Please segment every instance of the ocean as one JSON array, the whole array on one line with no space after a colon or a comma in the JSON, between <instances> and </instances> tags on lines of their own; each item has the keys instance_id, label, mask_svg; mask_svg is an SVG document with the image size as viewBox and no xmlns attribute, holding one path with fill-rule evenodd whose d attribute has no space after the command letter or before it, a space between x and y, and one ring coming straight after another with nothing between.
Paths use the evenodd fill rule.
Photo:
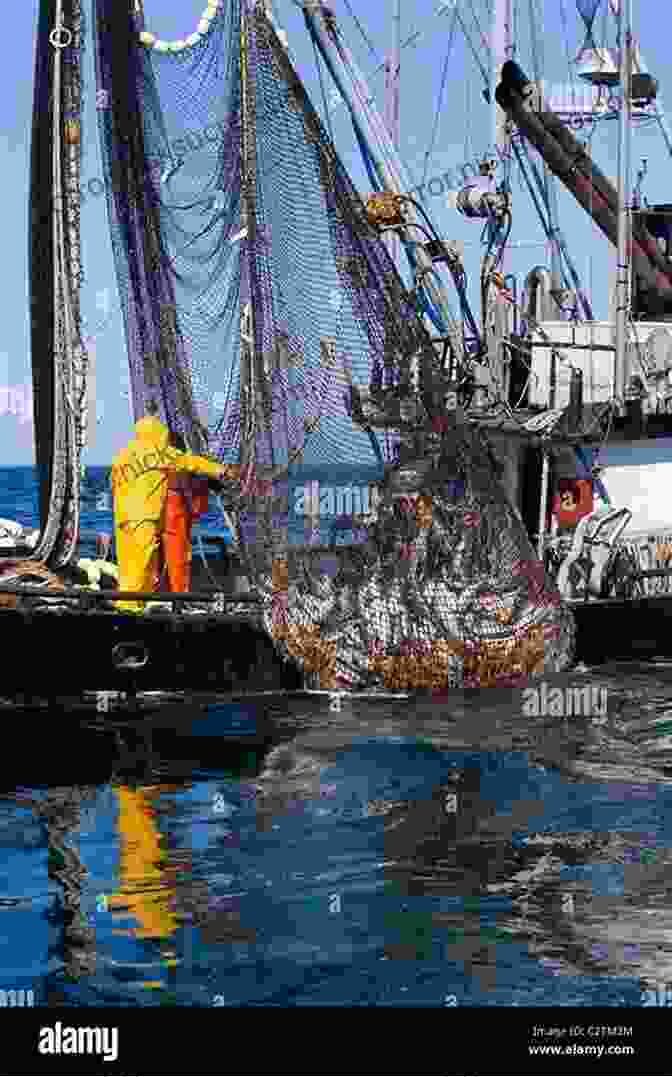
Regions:
<instances>
[{"instance_id":1,"label":"ocean","mask_svg":"<svg viewBox=\"0 0 672 1077\"><path fill-rule=\"evenodd\" d=\"M672 994L667 875L672 857L672 662L656 661L571 670L532 697L514 689L459 692L419 703L345 701L339 711L314 700L174 706L169 717L174 736L128 750L119 740L54 713L82 763L80 785L65 785L56 770L49 785L38 786L25 757L0 795L0 1007L28 999L53 1005L225 1007L242 1004L418 1007L597 1006L630 1007L669 1004ZM0 516L37 526L35 477L31 468L0 470ZM112 532L112 509L102 507L106 471L93 469L81 530ZM2 749L11 762L11 738Z\"/></svg>"}]
</instances>

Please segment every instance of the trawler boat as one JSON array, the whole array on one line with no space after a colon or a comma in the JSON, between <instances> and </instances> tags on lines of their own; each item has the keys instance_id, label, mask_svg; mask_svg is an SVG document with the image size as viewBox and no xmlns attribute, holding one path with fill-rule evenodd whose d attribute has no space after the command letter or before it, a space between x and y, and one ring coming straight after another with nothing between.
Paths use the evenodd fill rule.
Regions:
<instances>
[{"instance_id":1,"label":"trawler boat","mask_svg":"<svg viewBox=\"0 0 672 1077\"><path fill-rule=\"evenodd\" d=\"M572 659L572 615L530 575L533 554L521 523L496 483L486 445L463 416L461 377L469 363L463 331L450 314L446 280L464 291L460 267L408 190L389 138L369 107L365 134L354 102L357 75L331 12L317 0L304 3L307 28L349 107L376 191L367 201L359 196L291 63L266 4L248 0L230 6L211 0L194 34L176 43L162 42L145 26L140 2L121 10L110 0L96 0L97 104L104 166L115 182L108 192L108 211L126 333L135 419L152 412L195 453L208 452L259 477L254 489L243 484L232 510L240 568L232 570L239 587L215 583L210 594L140 596L168 602L171 608L135 618L105 606L108 595L66 586L78 539L87 359L79 334L79 146L81 14L78 0L63 0L60 26L53 30L51 0L43 0L39 25L31 181L33 345L41 531L33 556L61 578L50 592L5 584L5 657L11 669L3 690L29 685L28 664L36 644L51 651L51 693L62 693L86 669L86 683L102 691L127 681L128 692L225 683L234 665L234 681L249 683L263 661L276 683L301 669L308 690L399 692L484 684L562 668ZM320 462L331 468L377 468L382 492L376 516L350 544L325 546L320 531L297 536L287 515L290 496ZM218 152L201 143L185 165L185 139L168 144L164 131L186 125L176 79L205 116L220 110L219 126L204 125ZM383 237L391 229L401 240L416 278L406 287ZM142 117L130 144L124 132L129 115ZM45 247L54 273L36 268ZM381 154L366 140L383 138ZM209 598L216 611L195 609ZM175 245L176 230L190 241ZM25 582L24 565L12 569Z\"/></svg>"},{"instance_id":2,"label":"trawler boat","mask_svg":"<svg viewBox=\"0 0 672 1077\"><path fill-rule=\"evenodd\" d=\"M218 459L255 469L269 490L245 494L234 507L238 565L208 566L210 593L151 595L160 605L141 619L121 615L102 593L72 589L63 581L77 548L87 362L79 335L79 74L79 0L63 0L62 48L54 48L49 0L43 0L39 32L31 198L34 266L46 242L56 273L32 272L36 434L42 526L32 557L62 574L58 594L7 585L2 621L16 666L5 691L28 684L28 656L35 640L53 650L54 623L65 625L51 694L65 692L84 665L92 688L159 689L250 683L266 663L271 687L304 672L308 688L339 694L365 689L395 693L510 682L567 668L574 652L571 604L579 621L578 658L587 657L586 612L630 601L644 576L617 544L630 520L627 506L611 506L599 516L585 511L595 465L590 452L610 429L637 422L637 409L602 397L579 362L567 365L568 322L555 330L542 310L526 312L527 332L507 333L491 311L507 283L498 269L511 226L510 190L492 190L492 162L483 161L483 183L461 193L456 206L465 216L489 221L489 244L483 267L484 325L481 334L470 311L459 249L441 238L415 198L388 133L381 126L330 11L317 0L304 0L307 27L348 107L375 191L366 201L359 198L276 33L267 5L246 0L230 9L212 0L194 34L176 43L161 42L145 27L140 2L121 15L110 0L96 0L100 85L97 97L104 161L115 182L107 204L127 337L135 417L154 409L194 452L215 446ZM305 482L317 461L335 467L378 466L381 496L359 545L324 544L319 525L298 544L286 520L291 484ZM192 79L204 103L231 99L239 109L212 128L221 153L189 163L161 132L170 124L144 123L129 151L123 135L124 117L165 111L173 126L185 123L168 89L186 65L221 56L230 40L237 42L226 72L207 66L213 85ZM505 62L496 98L503 111L565 179L567 157L584 160L552 115L532 107L524 72ZM641 220L634 263L645 317L666 321L672 270L647 221ZM593 182L603 230L613 239L619 200L588 159L577 197ZM567 452L587 473L568 475L582 490L559 490L558 535L549 534L550 491ZM503 347L526 359L522 393L515 361L506 363L508 418L502 419L495 372ZM390 231L401 240L414 274L407 288L384 243ZM540 581L525 526L556 578L566 605ZM575 347L583 356L610 350L596 322ZM465 321L456 324L445 295L448 276L458 291ZM213 387L236 386L212 415ZM285 153L278 144L277 111L286 110ZM176 224L191 242L181 249L170 243ZM228 369L208 369L213 356L233 356ZM116 69L117 56L130 55L135 75ZM624 339L621 324L615 348L622 373ZM293 228L310 204L310 230ZM562 363L575 369L562 396ZM568 544L567 529L572 513L581 520ZM48 92L56 73L62 96ZM547 364L547 400L539 388ZM366 124L356 109L366 97Z\"/></svg>"}]
</instances>

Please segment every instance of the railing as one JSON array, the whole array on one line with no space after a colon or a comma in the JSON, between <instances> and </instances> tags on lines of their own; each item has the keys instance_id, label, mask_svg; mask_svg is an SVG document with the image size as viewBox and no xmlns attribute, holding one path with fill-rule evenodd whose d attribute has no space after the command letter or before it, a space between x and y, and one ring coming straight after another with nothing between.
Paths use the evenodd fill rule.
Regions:
<instances>
[{"instance_id":1,"label":"railing","mask_svg":"<svg viewBox=\"0 0 672 1077\"><path fill-rule=\"evenodd\" d=\"M650 596L672 593L672 573L668 566L672 558L665 557L661 548L667 546L672 555L672 532L662 529L657 532L643 532L639 534L625 536L617 544L617 549L627 551L633 558L639 571L635 577L644 596Z\"/></svg>"},{"instance_id":2,"label":"railing","mask_svg":"<svg viewBox=\"0 0 672 1077\"><path fill-rule=\"evenodd\" d=\"M657 531L645 531L625 536L616 540L613 550L627 553L632 560L631 569L628 573L628 577L635 586L634 597L644 598L672 594L672 531L661 529ZM555 575L564 559L570 553L573 536L561 539L557 537L548 539L546 547L557 552L551 572Z\"/></svg>"},{"instance_id":3,"label":"railing","mask_svg":"<svg viewBox=\"0 0 672 1077\"><path fill-rule=\"evenodd\" d=\"M0 594L16 595L22 597L46 598L56 602L64 600L73 601L82 609L89 610L97 603L116 603L120 601L143 601L147 603L163 602L171 605L172 613L178 613L180 604L201 604L215 603L220 607L228 605L259 605L264 600L258 595L227 593L214 589L201 592L124 592L109 590L100 590L96 591L71 588L58 589L12 584L3 584L0 580Z\"/></svg>"}]
</instances>

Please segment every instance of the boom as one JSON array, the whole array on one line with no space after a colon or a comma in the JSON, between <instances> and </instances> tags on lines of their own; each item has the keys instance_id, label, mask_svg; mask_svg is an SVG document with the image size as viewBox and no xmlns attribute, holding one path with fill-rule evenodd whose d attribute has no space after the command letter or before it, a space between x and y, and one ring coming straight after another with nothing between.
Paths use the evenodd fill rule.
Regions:
<instances>
[{"instance_id":1,"label":"boom","mask_svg":"<svg viewBox=\"0 0 672 1077\"><path fill-rule=\"evenodd\" d=\"M536 87L516 63L509 61L503 66L501 81L496 92L497 101L521 132L539 152L546 164L589 214L607 238L616 246L618 237L618 197L615 187L591 159L586 147L577 140L562 120L553 112L534 109ZM633 225L628 254L632 267L636 290L636 300L633 306L641 317L658 320L672 318L672 261L669 257L664 235L660 236L653 220L654 213L633 215Z\"/></svg>"}]
</instances>

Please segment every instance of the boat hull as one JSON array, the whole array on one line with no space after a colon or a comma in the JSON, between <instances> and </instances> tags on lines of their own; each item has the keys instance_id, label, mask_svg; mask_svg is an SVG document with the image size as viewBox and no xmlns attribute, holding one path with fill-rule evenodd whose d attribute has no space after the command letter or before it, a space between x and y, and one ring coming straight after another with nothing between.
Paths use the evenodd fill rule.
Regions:
<instances>
[{"instance_id":1,"label":"boat hull","mask_svg":"<svg viewBox=\"0 0 672 1077\"><path fill-rule=\"evenodd\" d=\"M2 657L0 697L12 700L83 696L84 692L119 691L198 693L297 689L301 684L300 674L291 663L283 661L254 616L217 614L177 616L172 614L132 617L114 612L1 609L0 614L0 642ZM594 664L618 658L672 656L672 595L634 599L611 599L569 603L576 622L576 661ZM144 663L139 669L118 668L120 652L129 654Z\"/></svg>"},{"instance_id":2,"label":"boat hull","mask_svg":"<svg viewBox=\"0 0 672 1077\"><path fill-rule=\"evenodd\" d=\"M576 659L591 665L620 658L651 658L655 656L672 656L672 595L643 597L639 599L609 599L569 603L577 625L576 644Z\"/></svg>"},{"instance_id":3,"label":"boat hull","mask_svg":"<svg viewBox=\"0 0 672 1077\"><path fill-rule=\"evenodd\" d=\"M30 697L52 699L59 696L79 695L86 691L177 691L185 693L295 687L298 683L298 672L281 660L267 636L252 617L217 614L190 615L156 614L135 617L107 611L45 610L23 611L3 608L0 612L0 645L2 656L0 695L5 698ZM122 665L127 658L135 665Z\"/></svg>"}]
</instances>

